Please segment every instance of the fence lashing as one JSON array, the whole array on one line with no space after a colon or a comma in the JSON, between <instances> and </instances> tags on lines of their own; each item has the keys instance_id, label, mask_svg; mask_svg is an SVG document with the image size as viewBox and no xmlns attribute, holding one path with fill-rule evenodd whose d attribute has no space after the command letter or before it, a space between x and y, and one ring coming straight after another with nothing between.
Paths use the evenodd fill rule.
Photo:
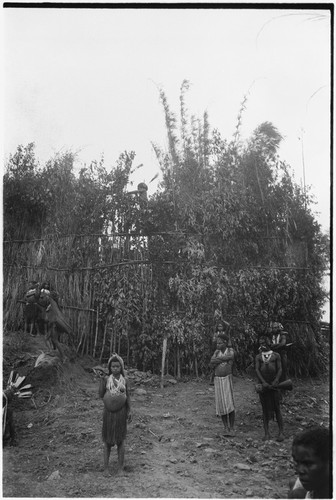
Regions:
<instances>
[{"instance_id":1,"label":"fence lashing","mask_svg":"<svg viewBox=\"0 0 336 500\"><path fill-rule=\"evenodd\" d=\"M188 260L170 261L139 260L134 261L129 261L90 267L66 268L58 268L50 266L27 266L7 263L3 263L3 266L8 267L16 267L28 269L41 269L59 272L71 272L96 270L131 265L150 265L154 264L167 265L177 265L190 262ZM253 269L264 270L313 270L312 267L284 266L246 266L242 267L228 266L212 266L216 269L245 270ZM329 268L323 268L322 271L329 271Z\"/></svg>"}]
</instances>

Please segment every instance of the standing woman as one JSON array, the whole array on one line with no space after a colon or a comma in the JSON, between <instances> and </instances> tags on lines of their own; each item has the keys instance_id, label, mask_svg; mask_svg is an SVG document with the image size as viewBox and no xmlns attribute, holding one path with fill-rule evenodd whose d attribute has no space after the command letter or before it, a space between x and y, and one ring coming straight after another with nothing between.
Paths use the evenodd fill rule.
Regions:
<instances>
[{"instance_id":1,"label":"standing woman","mask_svg":"<svg viewBox=\"0 0 336 500\"><path fill-rule=\"evenodd\" d=\"M104 444L104 471L108 474L108 467L111 449L112 446L117 445L118 457L118 469L122 470L124 468L125 440L127 432L127 422L131 422L130 396L128 383L125 377L124 367L124 363L121 357L114 353L108 362L108 371L109 375L100 381L99 392L99 397L103 398L104 404L102 433L102 437Z\"/></svg>"},{"instance_id":2,"label":"standing woman","mask_svg":"<svg viewBox=\"0 0 336 500\"><path fill-rule=\"evenodd\" d=\"M215 350L217 346L217 341L218 337L220 334L224 334L226 329L226 332L229 332L230 328L230 324L227 322L223 320L224 321L219 321L217 324L217 328L213 336L212 341L212 346ZM212 371L210 377L210 385L214 385L214 371Z\"/></svg>"},{"instance_id":3,"label":"standing woman","mask_svg":"<svg viewBox=\"0 0 336 500\"><path fill-rule=\"evenodd\" d=\"M235 434L234 426L235 420L235 411L233 391L232 371L232 367L234 359L234 351L232 347L228 347L228 343L229 339L227 335L220 333L217 338L217 348L210 361L210 366L215 369L214 385L215 391L216 414L221 417L224 427L224 436L234 436Z\"/></svg>"}]
</instances>

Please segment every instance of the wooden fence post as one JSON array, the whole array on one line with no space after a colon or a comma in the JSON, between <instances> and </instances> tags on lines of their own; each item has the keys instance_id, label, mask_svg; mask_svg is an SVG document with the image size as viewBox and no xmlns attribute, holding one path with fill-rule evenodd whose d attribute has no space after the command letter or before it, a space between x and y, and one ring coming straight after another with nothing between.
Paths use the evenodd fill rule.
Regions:
<instances>
[{"instance_id":1,"label":"wooden fence post","mask_svg":"<svg viewBox=\"0 0 336 500\"><path fill-rule=\"evenodd\" d=\"M163 340L163 347L162 356L161 375L161 388L165 387L164 386L164 378L165 362L167 347L167 337L165 336Z\"/></svg>"},{"instance_id":2,"label":"wooden fence post","mask_svg":"<svg viewBox=\"0 0 336 500\"><path fill-rule=\"evenodd\" d=\"M97 307L96 316L96 322L95 339L93 353L93 357L95 357L96 353L97 342L98 334L99 315L99 310Z\"/></svg>"},{"instance_id":3,"label":"wooden fence post","mask_svg":"<svg viewBox=\"0 0 336 500\"><path fill-rule=\"evenodd\" d=\"M99 358L100 364L102 361L103 353L105 348L106 336L107 331L108 317L107 317L105 322L104 333L102 348L101 350L100 359Z\"/></svg>"},{"instance_id":4,"label":"wooden fence post","mask_svg":"<svg viewBox=\"0 0 336 500\"><path fill-rule=\"evenodd\" d=\"M180 349L178 344L177 346L177 378L180 379L181 377L181 366L180 353Z\"/></svg>"}]
</instances>

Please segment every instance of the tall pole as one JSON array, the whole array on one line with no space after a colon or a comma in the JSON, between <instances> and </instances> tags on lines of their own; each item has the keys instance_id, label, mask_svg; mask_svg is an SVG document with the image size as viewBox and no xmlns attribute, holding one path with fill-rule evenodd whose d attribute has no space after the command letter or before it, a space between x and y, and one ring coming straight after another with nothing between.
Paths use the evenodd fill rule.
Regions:
<instances>
[{"instance_id":1,"label":"tall pole","mask_svg":"<svg viewBox=\"0 0 336 500\"><path fill-rule=\"evenodd\" d=\"M305 129L301 128L301 153L302 159L303 177L303 181L304 197L305 209L307 208L306 203L306 185L305 172L305 168L304 149L304 143L303 138L304 130Z\"/></svg>"}]
</instances>

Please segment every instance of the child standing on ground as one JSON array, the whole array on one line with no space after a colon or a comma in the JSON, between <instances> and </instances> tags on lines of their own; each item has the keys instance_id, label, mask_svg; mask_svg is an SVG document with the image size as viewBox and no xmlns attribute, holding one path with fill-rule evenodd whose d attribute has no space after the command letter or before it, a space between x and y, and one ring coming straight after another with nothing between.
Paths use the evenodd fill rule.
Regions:
<instances>
[{"instance_id":1,"label":"child standing on ground","mask_svg":"<svg viewBox=\"0 0 336 500\"><path fill-rule=\"evenodd\" d=\"M221 417L224 427L224 436L235 437L235 430L234 426L235 422L235 410L232 375L232 366L234 359L234 352L232 348L228 346L228 337L224 334L219 334L217 338L217 348L210 361L210 367L215 370L214 375L215 400L216 408L216 414Z\"/></svg>"},{"instance_id":2,"label":"child standing on ground","mask_svg":"<svg viewBox=\"0 0 336 500\"><path fill-rule=\"evenodd\" d=\"M212 345L213 349L217 349L217 340L219 335L225 334L225 331L229 332L230 327L229 323L223 320L218 322L216 331L215 332L212 339ZM214 370L211 372L210 379L210 385L214 385L214 379L215 375ZM229 343L230 347L231 347L230 343L230 339L229 337Z\"/></svg>"},{"instance_id":3,"label":"child standing on ground","mask_svg":"<svg viewBox=\"0 0 336 500\"><path fill-rule=\"evenodd\" d=\"M99 390L99 397L104 398L104 407L103 418L102 437L104 444L104 468L105 474L109 473L108 465L112 446L117 445L118 459L118 470L123 470L124 466L125 446L125 440L127 432L127 422L131 422L131 413L129 387L124 370L124 363L121 357L115 354L108 360L108 376L101 380ZM117 406L115 401L121 401Z\"/></svg>"},{"instance_id":4,"label":"child standing on ground","mask_svg":"<svg viewBox=\"0 0 336 500\"><path fill-rule=\"evenodd\" d=\"M264 428L265 434L263 440L270 440L269 425L269 421L274 419L274 413L280 430L276 440L279 441L284 441L283 430L283 421L280 408L280 398L281 400L280 390L276 387L278 386L282 371L281 366L281 359L279 354L273 352L270 347L270 339L266 336L261 336L259 340L260 352L256 357L255 366L258 379L261 385L259 393L259 396L262 407Z\"/></svg>"}]
</instances>

